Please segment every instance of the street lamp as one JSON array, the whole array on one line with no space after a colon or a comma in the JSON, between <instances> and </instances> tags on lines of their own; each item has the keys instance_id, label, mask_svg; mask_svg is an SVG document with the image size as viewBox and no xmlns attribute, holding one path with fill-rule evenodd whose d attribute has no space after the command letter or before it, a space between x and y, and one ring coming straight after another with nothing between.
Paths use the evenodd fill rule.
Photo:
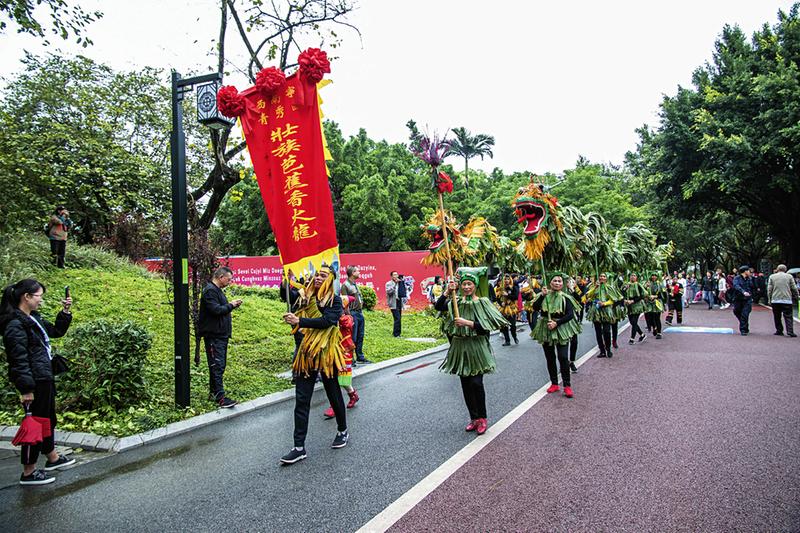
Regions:
<instances>
[{"instance_id":1,"label":"street lamp","mask_svg":"<svg viewBox=\"0 0 800 533\"><path fill-rule=\"evenodd\" d=\"M216 103L216 94L221 84L223 74L215 73L184 79L177 72L172 71L172 99L171 164L172 193L173 251L174 323L175 397L176 404L187 408L190 404L189 305L188 276L188 231L185 138L182 124L183 120L182 102L185 94L191 91L197 85L197 105L199 122L215 129L230 127L235 121L219 113Z\"/></svg>"}]
</instances>

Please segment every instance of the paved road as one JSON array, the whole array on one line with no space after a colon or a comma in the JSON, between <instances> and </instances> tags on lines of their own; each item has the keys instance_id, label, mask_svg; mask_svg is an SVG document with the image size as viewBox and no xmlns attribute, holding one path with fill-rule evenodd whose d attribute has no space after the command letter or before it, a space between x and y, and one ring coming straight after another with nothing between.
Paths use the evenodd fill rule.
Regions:
<instances>
[{"instance_id":1,"label":"paved road","mask_svg":"<svg viewBox=\"0 0 800 533\"><path fill-rule=\"evenodd\" d=\"M333 451L329 446L335 432L335 422L322 420L324 393L316 392L312 408L319 416L312 419L307 446L308 460L289 467L279 467L277 459L291 447L292 403L284 403L159 443L59 473L57 483L27 491L15 486L0 490L0 521L4 531L199 531L354 531L474 438L462 430L467 418L458 379L437 370L440 354L355 379L363 401L348 414L352 438L346 449ZM499 371L486 379L490 423L500 418L548 381L542 349L523 332L520 345L501 349L499 339L494 338ZM593 335L588 326L581 340L579 355L593 347Z\"/></svg>"},{"instance_id":2,"label":"paved road","mask_svg":"<svg viewBox=\"0 0 800 533\"><path fill-rule=\"evenodd\" d=\"M546 396L396 523L392 531L635 531L800 531L800 340L774 336L770 311L759 307L751 314L751 336L741 337L731 311L706 311L693 307L687 313L687 325L734 328L735 335L665 332L664 339L621 351L611 360L593 358L581 367L580 392L572 402Z\"/></svg>"}]
</instances>

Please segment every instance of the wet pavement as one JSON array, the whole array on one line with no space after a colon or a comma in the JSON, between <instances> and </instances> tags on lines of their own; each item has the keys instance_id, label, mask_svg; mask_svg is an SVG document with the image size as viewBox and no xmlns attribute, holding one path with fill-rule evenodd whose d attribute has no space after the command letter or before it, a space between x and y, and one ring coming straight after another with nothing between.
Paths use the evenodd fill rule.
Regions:
<instances>
[{"instance_id":1,"label":"wet pavement","mask_svg":"<svg viewBox=\"0 0 800 533\"><path fill-rule=\"evenodd\" d=\"M800 531L800 339L773 336L771 311L757 307L751 315L751 335L666 331L662 340L648 339L644 344L621 348L612 359L591 359L574 378L577 393L572 402L554 394L539 402L398 521L391 531ZM730 310L707 311L695 307L688 309L683 326L739 329Z\"/></svg>"}]
</instances>

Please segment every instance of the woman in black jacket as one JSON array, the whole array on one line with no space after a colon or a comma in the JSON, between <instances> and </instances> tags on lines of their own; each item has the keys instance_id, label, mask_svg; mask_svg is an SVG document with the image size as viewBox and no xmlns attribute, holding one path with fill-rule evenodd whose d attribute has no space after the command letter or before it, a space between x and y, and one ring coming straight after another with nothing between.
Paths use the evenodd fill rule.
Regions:
<instances>
[{"instance_id":1,"label":"woman in black jacket","mask_svg":"<svg viewBox=\"0 0 800 533\"><path fill-rule=\"evenodd\" d=\"M8 362L10 380L20 392L20 399L23 404L29 404L32 415L51 419L51 436L44 439L42 443L35 445L22 445L21 452L23 471L20 480L20 485L39 485L54 482L55 478L47 476L46 472L74 464L75 460L59 454L54 450L54 437L56 424L55 399L56 392L52 363L52 350L50 339L64 336L71 322L72 316L69 310L72 302L70 297L62 301L63 308L58 314L54 325L39 315L38 310L42 303L45 287L34 279L25 279L5 288L0 303L0 329ZM43 470L35 468L40 452L48 457Z\"/></svg>"}]
</instances>

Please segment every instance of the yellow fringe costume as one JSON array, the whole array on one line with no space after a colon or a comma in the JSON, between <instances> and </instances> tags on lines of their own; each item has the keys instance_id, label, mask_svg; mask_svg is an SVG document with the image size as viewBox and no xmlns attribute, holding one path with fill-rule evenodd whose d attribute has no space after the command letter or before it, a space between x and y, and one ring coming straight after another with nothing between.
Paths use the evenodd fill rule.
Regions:
<instances>
[{"instance_id":1,"label":"yellow fringe costume","mask_svg":"<svg viewBox=\"0 0 800 533\"><path fill-rule=\"evenodd\" d=\"M323 329L317 328L301 328L304 336L299 348L292 367L297 374L308 376L311 371L319 370L327 377L334 377L334 368L338 371L344 371L346 367L345 353L342 347L342 337L338 324ZM334 276L330 274L320 288L316 291L313 286L313 279L306 291L309 296L307 301L296 314L301 318L319 318L323 316L319 306L324 307L331 304L334 298L333 289Z\"/></svg>"}]
</instances>

